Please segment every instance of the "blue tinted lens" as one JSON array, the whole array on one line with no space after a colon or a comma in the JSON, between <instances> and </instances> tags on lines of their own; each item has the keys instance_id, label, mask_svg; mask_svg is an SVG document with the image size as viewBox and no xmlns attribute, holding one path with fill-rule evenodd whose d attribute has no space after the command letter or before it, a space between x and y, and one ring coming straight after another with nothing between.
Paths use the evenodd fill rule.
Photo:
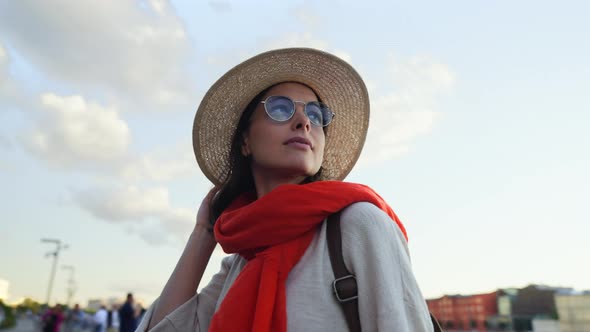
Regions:
<instances>
[{"instance_id":1,"label":"blue tinted lens","mask_svg":"<svg viewBox=\"0 0 590 332\"><path fill-rule=\"evenodd\" d=\"M317 126L326 126L332 121L333 115L329 108L325 104L318 102L311 102L306 105L306 113L308 117L313 124Z\"/></svg>"},{"instance_id":2,"label":"blue tinted lens","mask_svg":"<svg viewBox=\"0 0 590 332\"><path fill-rule=\"evenodd\" d=\"M334 115L334 113L329 109L327 105L323 104L321 104L321 106L323 117L323 126L327 126L328 125L332 122Z\"/></svg>"},{"instance_id":3,"label":"blue tinted lens","mask_svg":"<svg viewBox=\"0 0 590 332\"><path fill-rule=\"evenodd\" d=\"M286 121L290 119L294 113L295 108L293 101L286 97L282 96L270 96L265 102L265 109L270 118L276 121Z\"/></svg>"},{"instance_id":4,"label":"blue tinted lens","mask_svg":"<svg viewBox=\"0 0 590 332\"><path fill-rule=\"evenodd\" d=\"M320 104L316 102L310 102L306 104L305 111L308 118L309 118L311 123L317 126L323 126L324 124L324 118Z\"/></svg>"}]
</instances>

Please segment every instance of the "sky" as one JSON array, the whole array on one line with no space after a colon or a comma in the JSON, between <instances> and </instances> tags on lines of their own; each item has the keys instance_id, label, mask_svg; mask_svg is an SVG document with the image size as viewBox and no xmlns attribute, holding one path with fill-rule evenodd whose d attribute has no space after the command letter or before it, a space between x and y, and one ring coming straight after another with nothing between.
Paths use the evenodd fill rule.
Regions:
<instances>
[{"instance_id":1,"label":"sky","mask_svg":"<svg viewBox=\"0 0 590 332\"><path fill-rule=\"evenodd\" d=\"M130 290L147 305L159 295L188 239L200 202L211 185L198 168L192 149L191 133L195 111L204 93L221 75L240 62L263 51L286 47L315 47L335 54L352 64L366 81L372 102L369 134L360 160L346 180L369 185L387 200L407 227L413 270L425 297L491 292L497 289L538 284L590 290L590 268L586 262L590 248L587 209L590 199L590 99L589 3L584 1L411 1L179 1L0 1L0 278L9 282L9 302L31 297L45 302L53 259L45 255L56 247L41 238L58 239L69 246L60 253L50 302L66 302L68 280L73 276L77 288L72 301L85 305L89 299L122 298ZM218 270L223 251L217 247L208 266L203 284Z\"/></svg>"}]
</instances>

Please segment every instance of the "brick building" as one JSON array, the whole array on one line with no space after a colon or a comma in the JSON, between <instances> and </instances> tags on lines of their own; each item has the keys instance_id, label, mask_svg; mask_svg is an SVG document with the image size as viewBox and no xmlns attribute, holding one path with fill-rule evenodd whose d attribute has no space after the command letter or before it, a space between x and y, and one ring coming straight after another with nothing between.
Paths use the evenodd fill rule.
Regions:
<instances>
[{"instance_id":1,"label":"brick building","mask_svg":"<svg viewBox=\"0 0 590 332\"><path fill-rule=\"evenodd\" d=\"M495 291L487 294L465 295L447 295L440 298L427 300L428 307L431 312L439 321L444 329L452 329L480 331L487 331L487 325L486 321L489 316L496 316L498 313L498 308L497 301L499 292Z\"/></svg>"}]
</instances>

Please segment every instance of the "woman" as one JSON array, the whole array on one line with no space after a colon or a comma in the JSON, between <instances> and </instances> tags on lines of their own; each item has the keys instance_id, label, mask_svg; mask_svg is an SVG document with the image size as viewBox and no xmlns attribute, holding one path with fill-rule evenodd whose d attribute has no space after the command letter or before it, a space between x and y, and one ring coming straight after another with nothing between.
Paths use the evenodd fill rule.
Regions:
<instances>
[{"instance_id":1,"label":"woman","mask_svg":"<svg viewBox=\"0 0 590 332\"><path fill-rule=\"evenodd\" d=\"M366 87L353 67L334 56L317 50L296 48L271 51L252 58L233 68L215 83L205 96L196 114L193 133L194 150L201 170L216 186L201 203L194 230L176 267L158 300L151 306L138 329L156 331L339 331L348 329L345 316L331 288L334 277L327 248L326 231L327 217L341 210L342 251L347 268L356 276L359 296L358 307L362 329L366 331L432 331L428 310L411 270L405 230L389 206L369 187L339 181L349 173L360 154L368 129L369 103ZM200 293L195 294L210 256L218 242L230 256L224 259L220 271Z\"/></svg>"}]
</instances>

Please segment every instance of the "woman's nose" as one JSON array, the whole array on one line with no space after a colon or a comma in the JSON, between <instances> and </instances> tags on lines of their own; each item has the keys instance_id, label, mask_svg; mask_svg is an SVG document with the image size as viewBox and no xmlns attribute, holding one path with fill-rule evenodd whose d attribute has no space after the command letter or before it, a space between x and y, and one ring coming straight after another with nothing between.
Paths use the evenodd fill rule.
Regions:
<instances>
[{"instance_id":1,"label":"woman's nose","mask_svg":"<svg viewBox=\"0 0 590 332\"><path fill-rule=\"evenodd\" d=\"M295 113L292 120L293 122L293 128L296 129L302 129L302 128L306 131L310 131L311 129L311 123L304 110L304 105L302 104L297 103L295 107Z\"/></svg>"}]
</instances>

